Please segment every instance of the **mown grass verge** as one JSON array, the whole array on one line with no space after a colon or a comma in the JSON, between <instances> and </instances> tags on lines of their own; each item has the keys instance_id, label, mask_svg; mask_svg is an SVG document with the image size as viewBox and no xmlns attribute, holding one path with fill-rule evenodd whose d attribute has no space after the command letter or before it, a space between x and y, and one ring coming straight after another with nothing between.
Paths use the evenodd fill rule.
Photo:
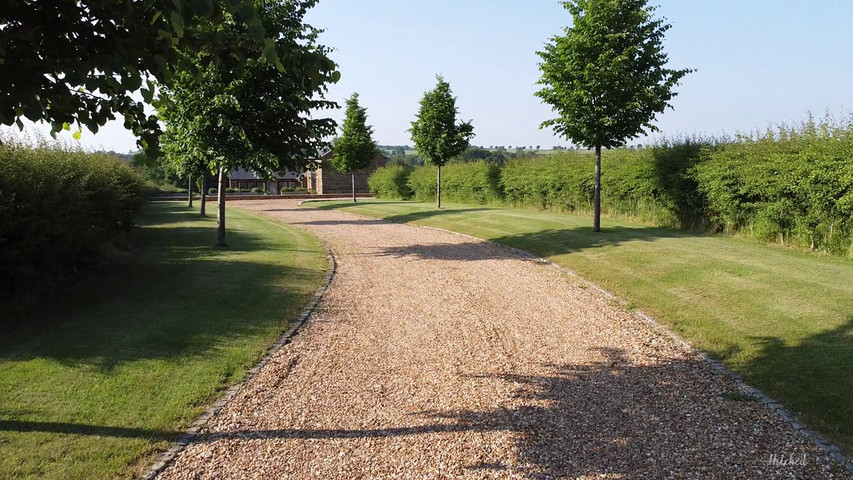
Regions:
<instances>
[{"instance_id":1,"label":"mown grass verge","mask_svg":"<svg viewBox=\"0 0 853 480\"><path fill-rule=\"evenodd\" d=\"M19 321L26 326L0 338L0 478L85 479L128 478L138 473L229 385L236 383L297 316L321 282L328 265L320 243L310 235L245 212L228 210L228 249L213 248L215 221L177 203L159 202L145 206L139 231L134 234L135 249L111 272L45 305L30 309Z\"/></svg>"},{"instance_id":2,"label":"mown grass verge","mask_svg":"<svg viewBox=\"0 0 853 480\"><path fill-rule=\"evenodd\" d=\"M449 229L523 249L550 260L611 291L658 319L697 347L723 360L727 365L786 406L816 430L827 436L849 454L853 451L853 318L853 260L760 244L759 241L720 235L708 236L606 219L601 234L592 233L591 218L584 215L467 205L449 205L438 211L429 203L366 201L358 203L336 203L314 204L398 222L409 222Z\"/></svg>"}]
</instances>

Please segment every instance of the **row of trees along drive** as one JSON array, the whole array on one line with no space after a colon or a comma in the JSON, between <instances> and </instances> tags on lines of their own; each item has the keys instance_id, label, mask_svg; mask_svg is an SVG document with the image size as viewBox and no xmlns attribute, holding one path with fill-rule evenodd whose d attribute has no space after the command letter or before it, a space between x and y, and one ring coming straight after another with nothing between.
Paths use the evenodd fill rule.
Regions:
<instances>
[{"instance_id":1,"label":"row of trees along drive","mask_svg":"<svg viewBox=\"0 0 853 480\"><path fill-rule=\"evenodd\" d=\"M624 146L626 141L646 132L658 130L652 123L658 114L671 107L670 101L676 94L673 89L683 77L694 70L688 69L673 70L665 67L669 57L663 51L664 33L672 26L652 16L656 7L646 5L648 0L572 0L563 3L573 17L573 26L564 30L564 35L555 35L542 52L537 52L541 59L540 68L542 75L538 83L545 86L535 94L552 107L558 117L541 123L540 128L552 127L555 132L580 145L595 150L594 231L600 230L601 149Z\"/></svg>"},{"instance_id":2,"label":"row of trees along drive","mask_svg":"<svg viewBox=\"0 0 853 480\"><path fill-rule=\"evenodd\" d=\"M266 31L277 33L273 42L276 48L290 53L275 65L263 59L226 59L214 64L196 63L196 72L185 71L176 76L156 104L159 117L168 125L163 140L163 149L169 159L188 175L201 174L204 170L218 172L218 216L217 245L225 245L225 196L227 173L236 168L250 169L268 175L278 172L301 169L308 158L312 158L324 143L323 137L334 134L336 123L330 118L311 118L310 112L338 107L336 103L323 99L328 84L340 78L335 65L327 56L329 49L316 43L318 30L302 22L302 17L315 0L280 2L273 0L260 0L261 24ZM210 28L239 32L249 27L234 17Z\"/></svg>"},{"instance_id":3,"label":"row of trees along drive","mask_svg":"<svg viewBox=\"0 0 853 480\"><path fill-rule=\"evenodd\" d=\"M20 118L49 122L54 133L76 124L78 133L84 126L94 132L121 114L145 151L155 157L160 147L160 120L167 122L166 153L188 174L205 168L222 172L233 167L248 167L264 173L299 166L323 144L322 137L333 134L336 124L329 118L310 119L309 112L338 106L322 98L328 85L341 77L334 62L327 57L329 49L317 43L318 30L303 22L303 16L318 0L190 0L117 2L112 0L81 0L70 2L35 2L28 0L9 0L0 14L0 124L24 126ZM224 187L220 184L218 243L224 245ZM159 117L145 113L145 103L157 107ZM131 96L135 91L141 92L142 103Z\"/></svg>"}]
</instances>

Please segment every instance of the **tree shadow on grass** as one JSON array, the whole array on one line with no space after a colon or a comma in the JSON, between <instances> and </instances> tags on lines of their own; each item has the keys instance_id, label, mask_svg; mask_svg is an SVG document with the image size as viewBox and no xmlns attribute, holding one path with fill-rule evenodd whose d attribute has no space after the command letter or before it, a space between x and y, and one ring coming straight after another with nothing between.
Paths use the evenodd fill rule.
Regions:
<instances>
[{"instance_id":1,"label":"tree shadow on grass","mask_svg":"<svg viewBox=\"0 0 853 480\"><path fill-rule=\"evenodd\" d=\"M849 455L853 455L853 316L841 326L809 337L796 344L789 344L776 337L766 337L754 338L760 343L760 352L743 367L746 379L764 389L768 394L787 405L791 411L837 444Z\"/></svg>"},{"instance_id":2,"label":"tree shadow on grass","mask_svg":"<svg viewBox=\"0 0 853 480\"><path fill-rule=\"evenodd\" d=\"M313 291L318 273L309 269L268 264L242 259L244 253L271 248L267 239L239 230L229 230L228 235L229 247L224 251L211 245L215 234L214 229L157 223L155 227L141 229L138 242L145 247L137 249L106 275L72 289L62 297L7 318L5 332L0 339L0 361L24 361L37 358L49 358L67 365L81 366L108 371L124 363L144 359L183 359L203 355L225 344L286 327L287 320L296 316Z\"/></svg>"},{"instance_id":3,"label":"tree shadow on grass","mask_svg":"<svg viewBox=\"0 0 853 480\"><path fill-rule=\"evenodd\" d=\"M88 435L104 437L131 438L146 439L154 441L168 441L173 440L180 436L183 432L127 427L104 426L59 422L4 420L0 419L0 432L41 432L74 435Z\"/></svg>"},{"instance_id":4,"label":"tree shadow on grass","mask_svg":"<svg viewBox=\"0 0 853 480\"><path fill-rule=\"evenodd\" d=\"M224 431L200 436L196 442L211 442L228 438L245 440L282 439L329 440L378 438L478 432L510 432L515 445L515 459L503 451L472 461L466 468L472 471L486 470L525 475L529 478L572 478L604 474L623 475L629 478L658 478L666 474L679 478L708 478L709 471L724 472L728 466L737 465L742 478L765 478L774 467L768 466L767 452L798 457L803 453L788 444L789 439L770 422L757 424L751 421L770 414L763 404L739 395L731 379L710 372L707 364L700 360L671 360L643 365L632 363L621 349L602 350L603 361L584 365L549 365L552 374L541 376L516 375L477 376L488 381L506 384L515 390L514 406L481 410L416 412L405 425L390 425L374 428L286 429ZM798 466L783 466L784 473L801 474ZM373 442L372 448L381 450L383 444Z\"/></svg>"},{"instance_id":5,"label":"tree shadow on grass","mask_svg":"<svg viewBox=\"0 0 853 480\"><path fill-rule=\"evenodd\" d=\"M495 242L530 252L541 257L546 257L605 247L617 246L630 242L654 242L662 239L696 237L700 235L663 228L643 227L631 227L614 226L603 228L601 232L593 232L592 227L581 227L565 229L552 229L493 238Z\"/></svg>"}]
</instances>

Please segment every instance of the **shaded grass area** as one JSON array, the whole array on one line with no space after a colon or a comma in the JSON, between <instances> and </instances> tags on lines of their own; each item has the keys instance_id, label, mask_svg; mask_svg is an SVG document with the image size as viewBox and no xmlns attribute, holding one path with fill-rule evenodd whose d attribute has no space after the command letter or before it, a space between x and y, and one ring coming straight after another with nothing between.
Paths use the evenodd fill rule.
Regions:
<instances>
[{"instance_id":1,"label":"shaded grass area","mask_svg":"<svg viewBox=\"0 0 853 480\"><path fill-rule=\"evenodd\" d=\"M813 428L828 437L850 455L853 450L853 261L760 244L743 238L700 235L606 219L601 234L593 233L589 216L516 209L451 204L439 211L427 203L364 201L356 204L341 202L320 204L322 208L334 208L397 222L410 222L453 230L526 250L570 269L627 300L630 304L654 316L700 349L717 356L751 383L780 401Z\"/></svg>"},{"instance_id":2,"label":"shaded grass area","mask_svg":"<svg viewBox=\"0 0 853 480\"><path fill-rule=\"evenodd\" d=\"M15 320L25 326L0 337L0 478L128 478L138 473L228 386L240 380L246 371L285 330L317 289L328 266L320 244L308 234L241 211L228 210L228 249L214 249L215 219L168 201L146 206L133 249L113 271L46 305L32 309Z\"/></svg>"}]
</instances>

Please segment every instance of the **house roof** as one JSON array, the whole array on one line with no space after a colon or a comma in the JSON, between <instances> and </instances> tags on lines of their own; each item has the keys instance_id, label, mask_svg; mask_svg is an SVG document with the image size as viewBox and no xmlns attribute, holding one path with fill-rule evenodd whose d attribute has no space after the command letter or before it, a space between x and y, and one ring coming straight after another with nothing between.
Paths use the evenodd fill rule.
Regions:
<instances>
[{"instance_id":1,"label":"house roof","mask_svg":"<svg viewBox=\"0 0 853 480\"><path fill-rule=\"evenodd\" d=\"M267 180L266 176L262 176L253 170L248 170L241 168L234 170L232 170L229 176L233 180ZM282 174L276 173L274 179L277 180L299 180L299 173L292 172L288 170Z\"/></svg>"}]
</instances>

